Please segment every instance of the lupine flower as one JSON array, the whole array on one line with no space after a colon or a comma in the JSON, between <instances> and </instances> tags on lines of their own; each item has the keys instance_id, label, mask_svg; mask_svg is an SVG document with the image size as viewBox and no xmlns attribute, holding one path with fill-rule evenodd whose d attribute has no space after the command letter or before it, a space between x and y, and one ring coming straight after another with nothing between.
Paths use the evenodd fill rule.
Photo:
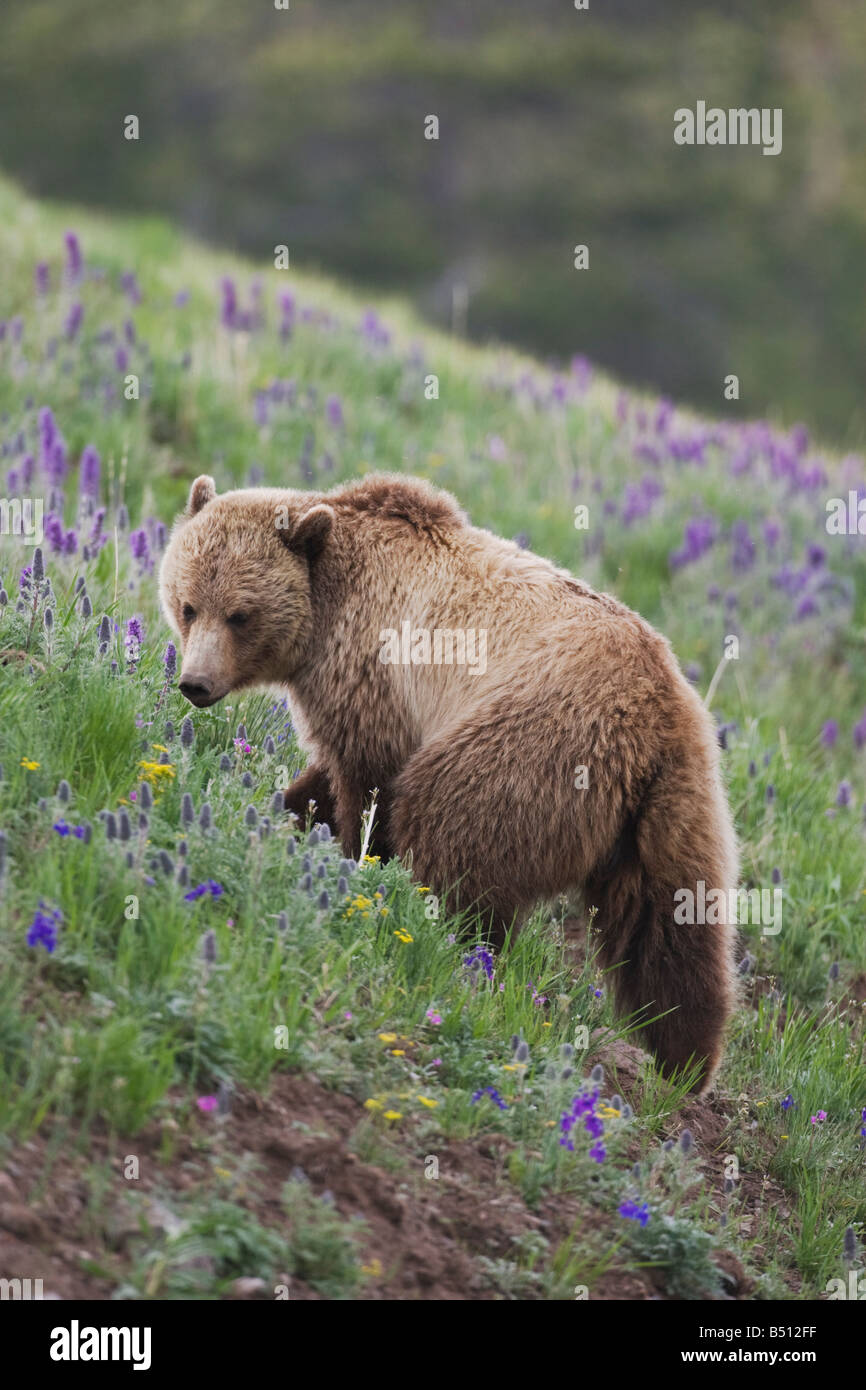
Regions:
<instances>
[{"instance_id":1,"label":"lupine flower","mask_svg":"<svg viewBox=\"0 0 866 1390\"><path fill-rule=\"evenodd\" d=\"M193 746L194 740L194 727L190 716L185 716L181 726L180 740L183 748L187 749Z\"/></svg>"},{"instance_id":2,"label":"lupine flower","mask_svg":"<svg viewBox=\"0 0 866 1390\"><path fill-rule=\"evenodd\" d=\"M166 647L163 657L163 662L167 680L172 681L176 673L176 664L177 654L175 645L170 641ZM172 737L175 736L172 729Z\"/></svg>"},{"instance_id":3,"label":"lupine flower","mask_svg":"<svg viewBox=\"0 0 866 1390\"><path fill-rule=\"evenodd\" d=\"M650 1212L647 1202L639 1205L632 1201L626 1201L619 1206L617 1210L619 1215L626 1219L637 1221L643 1229L650 1219Z\"/></svg>"},{"instance_id":4,"label":"lupine flower","mask_svg":"<svg viewBox=\"0 0 866 1390\"><path fill-rule=\"evenodd\" d=\"M144 635L142 619L136 616L128 619L124 641L126 656L130 669L134 668L140 657Z\"/></svg>"},{"instance_id":5,"label":"lupine flower","mask_svg":"<svg viewBox=\"0 0 866 1390\"><path fill-rule=\"evenodd\" d=\"M838 786L836 797L836 805L843 808L849 806L851 801L851 783L844 779Z\"/></svg>"},{"instance_id":6,"label":"lupine flower","mask_svg":"<svg viewBox=\"0 0 866 1390\"><path fill-rule=\"evenodd\" d=\"M94 447L88 444L82 452L79 465L79 488L82 496L95 498L99 495L100 473L100 455Z\"/></svg>"},{"instance_id":7,"label":"lupine flower","mask_svg":"<svg viewBox=\"0 0 866 1390\"><path fill-rule=\"evenodd\" d=\"M138 563L140 570L149 572L153 567L153 562L150 552L148 536L144 528L139 528L129 534L129 542L132 554Z\"/></svg>"},{"instance_id":8,"label":"lupine flower","mask_svg":"<svg viewBox=\"0 0 866 1390\"><path fill-rule=\"evenodd\" d=\"M493 1086L487 1086L473 1093L471 1100L473 1105L478 1103L484 1095L488 1095L495 1105L501 1110L507 1110L508 1106Z\"/></svg>"},{"instance_id":9,"label":"lupine flower","mask_svg":"<svg viewBox=\"0 0 866 1390\"><path fill-rule=\"evenodd\" d=\"M43 295L48 293L50 282L50 273L48 264L45 262L41 262L36 265L34 276L34 281L37 294Z\"/></svg>"},{"instance_id":10,"label":"lupine flower","mask_svg":"<svg viewBox=\"0 0 866 1390\"><path fill-rule=\"evenodd\" d=\"M62 921L62 915L59 910L47 907L41 899L27 933L27 943L29 947L43 946L49 954L53 953L57 944L59 926Z\"/></svg>"},{"instance_id":11,"label":"lupine flower","mask_svg":"<svg viewBox=\"0 0 866 1390\"><path fill-rule=\"evenodd\" d=\"M72 341L76 338L80 330L84 316L84 307L80 301L76 301L71 307L64 324L64 332L67 340Z\"/></svg>"},{"instance_id":12,"label":"lupine flower","mask_svg":"<svg viewBox=\"0 0 866 1390\"><path fill-rule=\"evenodd\" d=\"M66 251L66 274L69 281L74 283L80 278L83 268L83 259L79 240L77 235L72 231L67 231L64 236L64 240Z\"/></svg>"},{"instance_id":13,"label":"lupine flower","mask_svg":"<svg viewBox=\"0 0 866 1390\"><path fill-rule=\"evenodd\" d=\"M463 966L473 971L482 969L489 980L493 978L494 971L493 956L485 949L479 948L463 959Z\"/></svg>"},{"instance_id":14,"label":"lupine flower","mask_svg":"<svg viewBox=\"0 0 866 1390\"><path fill-rule=\"evenodd\" d=\"M220 897L225 891L222 885L211 879L205 882L201 883L184 895L185 901L193 901L206 895L209 894L213 897Z\"/></svg>"},{"instance_id":15,"label":"lupine flower","mask_svg":"<svg viewBox=\"0 0 866 1390\"><path fill-rule=\"evenodd\" d=\"M338 397L333 394L327 397L325 412L328 423L333 427L338 429L343 427L344 421L342 406Z\"/></svg>"},{"instance_id":16,"label":"lupine flower","mask_svg":"<svg viewBox=\"0 0 866 1390\"><path fill-rule=\"evenodd\" d=\"M599 1091L596 1087L592 1092L579 1092L573 1099L570 1111L562 1112L560 1120L560 1145L573 1153L574 1145L571 1133L578 1121L582 1119L586 1130L593 1138L600 1138L603 1132L603 1122L594 1112L599 1096Z\"/></svg>"},{"instance_id":17,"label":"lupine flower","mask_svg":"<svg viewBox=\"0 0 866 1390\"><path fill-rule=\"evenodd\" d=\"M221 320L224 326L231 329L236 327L238 323L238 310L237 291L234 283L229 277L224 277L221 282L222 305L221 310Z\"/></svg>"},{"instance_id":18,"label":"lupine flower","mask_svg":"<svg viewBox=\"0 0 866 1390\"><path fill-rule=\"evenodd\" d=\"M129 298L133 304L141 304L142 297L135 273L131 271L121 273L120 284L121 289Z\"/></svg>"}]
</instances>

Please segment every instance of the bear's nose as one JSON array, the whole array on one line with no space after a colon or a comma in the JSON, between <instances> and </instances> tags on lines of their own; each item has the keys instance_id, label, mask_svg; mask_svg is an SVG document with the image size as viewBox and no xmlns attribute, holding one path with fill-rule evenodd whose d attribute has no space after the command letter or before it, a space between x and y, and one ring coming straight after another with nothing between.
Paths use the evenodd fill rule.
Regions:
<instances>
[{"instance_id":1,"label":"bear's nose","mask_svg":"<svg viewBox=\"0 0 866 1390\"><path fill-rule=\"evenodd\" d=\"M179 689L186 699L195 705L200 707L212 703L213 683L203 675L184 676L179 683Z\"/></svg>"}]
</instances>

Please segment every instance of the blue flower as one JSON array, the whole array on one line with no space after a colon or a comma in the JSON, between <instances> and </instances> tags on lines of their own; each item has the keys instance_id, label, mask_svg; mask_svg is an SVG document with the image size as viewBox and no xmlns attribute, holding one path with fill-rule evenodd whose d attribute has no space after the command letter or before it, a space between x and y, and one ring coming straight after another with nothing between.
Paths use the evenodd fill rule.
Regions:
<instances>
[{"instance_id":1,"label":"blue flower","mask_svg":"<svg viewBox=\"0 0 866 1390\"><path fill-rule=\"evenodd\" d=\"M478 1103L485 1094L489 1096L495 1105L501 1110L508 1110L508 1105L501 1097L496 1089L492 1086L487 1086L475 1092L472 1097L471 1101L472 1105Z\"/></svg>"},{"instance_id":2,"label":"blue flower","mask_svg":"<svg viewBox=\"0 0 866 1390\"><path fill-rule=\"evenodd\" d=\"M488 979L492 980L494 972L493 958L490 952L480 947L464 958L463 963L465 967L475 970L482 968Z\"/></svg>"},{"instance_id":3,"label":"blue flower","mask_svg":"<svg viewBox=\"0 0 866 1390\"><path fill-rule=\"evenodd\" d=\"M40 900L38 908L35 913L27 935L27 944L31 947L43 946L49 954L54 952L57 944L58 927L62 921L62 915L58 909L47 908L44 902Z\"/></svg>"},{"instance_id":4,"label":"blue flower","mask_svg":"<svg viewBox=\"0 0 866 1390\"><path fill-rule=\"evenodd\" d=\"M650 1212L647 1203L639 1205L632 1201L627 1201L618 1206L618 1214L626 1219L638 1221L642 1228L646 1226L650 1218Z\"/></svg>"}]
</instances>

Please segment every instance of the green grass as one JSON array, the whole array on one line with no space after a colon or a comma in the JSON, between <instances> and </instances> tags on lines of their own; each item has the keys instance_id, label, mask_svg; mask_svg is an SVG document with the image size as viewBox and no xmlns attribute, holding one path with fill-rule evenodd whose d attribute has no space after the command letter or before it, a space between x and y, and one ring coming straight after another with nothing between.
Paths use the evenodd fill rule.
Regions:
<instances>
[{"instance_id":1,"label":"green grass","mask_svg":"<svg viewBox=\"0 0 866 1390\"><path fill-rule=\"evenodd\" d=\"M746 439L680 413L658 438L636 418L657 403L631 398L622 423L613 386L597 376L557 404L546 369L508 352L486 353L419 329L402 305L381 306L391 340L377 347L359 329L362 309L335 285L260 271L265 325L246 335L219 324L218 281L231 274L245 303L254 269L209 252L153 221L114 222L34 204L0 183L1 321L22 315L23 337L0 340L0 432L8 468L21 466L14 439L38 448L37 409L50 405L69 448L65 526L76 524L77 460L89 442L100 450L107 542L89 559L43 547L52 590L18 605L19 571L33 553L17 536L0 536L0 574L9 600L0 612L0 822L5 850L0 907L0 1156L44 1139L48 1166L85 1159L98 1135L114 1141L161 1125L167 1182L174 1133L207 1145L198 1098L261 1093L285 1070L369 1106L352 1140L355 1153L408 1181L427 1155L500 1132L511 1141L505 1179L532 1209L554 1196L580 1209L572 1237L558 1241L524 1239L497 1257L473 1253L497 1296L567 1298L613 1271L649 1271L671 1297L709 1298L718 1284L711 1252L730 1248L744 1261L760 1296L816 1297L842 1270L843 1231L866 1223L865 1149L857 1143L866 1093L863 1018L866 939L863 815L866 760L852 739L866 690L866 563L862 541L825 535L824 498L847 491L841 462L826 460L827 484L793 489L758 450L749 471L732 479L731 461ZM302 762L280 697L265 692L193 712L166 679L154 572L135 562L119 510L169 523L195 473L211 471L220 488L248 480L323 487L375 467L408 470L452 489L475 522L514 536L619 595L663 628L705 692L731 632L740 638L740 658L725 665L712 705L729 728L724 765L742 845L744 884L765 887L779 870L784 922L778 936L744 931L749 960L714 1110L730 1118L716 1149L684 1155L661 1144L682 1127L687 1085L666 1086L651 1066L630 1087L631 1118L608 1117L605 1163L594 1163L581 1131L572 1154L559 1145L559 1117L614 1038L640 1043L639 1021L615 1021L591 940L578 969L562 943L563 902L539 910L488 978L463 964L474 944L397 862L346 866L334 841L312 843L273 810L273 795ZM345 1213L293 1188L288 1234L224 1195L216 1208L185 1199L183 1237L152 1233L128 1257L97 1260L119 1296L220 1297L236 1276L294 1274L328 1297L363 1296L362 1235ZM785 1191L789 1222L766 1200L741 1224L736 1183L724 1225L714 1176L724 1156ZM819 540L827 553L805 585L818 607L802 617L774 577ZM714 513L720 537L703 558L673 570L668 559L690 517ZM638 439L680 438L706 433L701 464L664 455L654 467L634 451ZM78 230L91 276L82 286L61 285L62 231ZM25 944L39 901L63 914L56 951ZM621 512L625 486L647 475L661 487L646 513L627 524ZM295 400L256 423L255 394L274 379L295 380ZM735 522L746 521L757 549L748 566L734 566ZM281 339L275 296L290 289L297 301L293 334ZM122 371L102 332L137 327ZM131 615L145 623L141 657L130 663L122 639ZM67 342L62 327L76 298L85 306L82 334ZM616 1215L626 1199L651 1207L645 1229ZM48 260L53 287L44 301L33 296L33 269ZM116 390L127 370L141 376L141 399L125 401ZM144 301L129 305L117 282L134 268ZM774 518L782 530L774 552L763 543L760 524ZM186 901L185 892L213 880L223 891ZM590 505L590 530L574 529L573 509ZM834 748L819 739L827 719L841 726ZM91 828L83 839L54 830L59 822ZM107 651L99 653L101 616L112 620ZM424 379L438 375L439 399L425 400ZM473 1096L492 1086L508 1108ZM842 780L852 783L849 805L837 804ZM154 800L138 825L149 777ZM715 583L735 604L707 596ZM339 396L344 423L325 404ZM252 751L235 746L240 723Z\"/></svg>"}]
</instances>

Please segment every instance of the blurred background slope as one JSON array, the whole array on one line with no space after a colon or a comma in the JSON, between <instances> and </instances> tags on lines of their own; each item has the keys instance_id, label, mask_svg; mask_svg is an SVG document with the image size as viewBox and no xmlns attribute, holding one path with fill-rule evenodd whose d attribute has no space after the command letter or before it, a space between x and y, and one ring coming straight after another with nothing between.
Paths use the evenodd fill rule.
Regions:
<instances>
[{"instance_id":1,"label":"blurred background slope","mask_svg":"<svg viewBox=\"0 0 866 1390\"><path fill-rule=\"evenodd\" d=\"M506 339L553 358L582 352L621 377L718 412L726 373L739 374L742 399L725 412L805 420L836 443L861 443L864 434L862 329L866 291L866 144L862 102L866 71L866 7L851 0L786 0L707 7L686 1L609 0L578 13L568 0L435 0L332 0L326 5L294 0L286 13L267 0L176 0L164 6L119 6L111 0L3 0L0 16L0 165L34 193L115 209L165 212L210 241L270 260L275 243L288 243L295 267L320 267L373 291L399 290L439 324L451 323L454 285L467 287L469 335ZM784 151L774 159L753 148L679 148L673 143L673 111L702 99L712 105L784 108ZM590 272L573 270L574 244L590 245ZM127 114L140 117L140 141L122 138ZM427 114L440 118L439 142L422 138Z\"/></svg>"}]
</instances>

